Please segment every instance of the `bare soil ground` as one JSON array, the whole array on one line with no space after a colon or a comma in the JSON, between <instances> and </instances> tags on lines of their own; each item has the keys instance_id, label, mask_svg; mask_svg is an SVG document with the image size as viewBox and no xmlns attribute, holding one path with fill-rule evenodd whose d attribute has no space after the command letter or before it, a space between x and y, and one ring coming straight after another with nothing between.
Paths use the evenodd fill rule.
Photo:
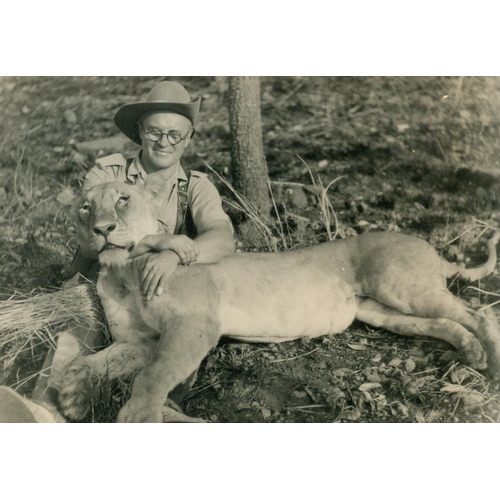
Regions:
<instances>
[{"instance_id":1,"label":"bare soil ground","mask_svg":"<svg viewBox=\"0 0 500 500\"><path fill-rule=\"evenodd\" d=\"M289 248L326 240L328 229L342 236L369 231L400 231L427 239L447 258L473 267L484 258L485 225L498 227L500 192L498 158L500 150L500 79L491 78L360 78L262 78L262 107L264 147L281 219L287 227L285 238L277 238L278 245ZM255 345L222 341L203 363L191 395L184 404L185 412L217 422L500 422L499 386L454 360L449 346L442 342L401 337L356 323L345 334L276 345ZM118 136L112 120L116 107L143 97L163 77L69 78L25 77L0 79L1 122L0 127L0 289L3 297L58 287L71 276L71 259L76 247L74 230L56 198L66 187L78 192L84 175L97 157L120 151L131 154L137 147L118 138L100 145L89 141ZM201 122L183 164L203 171L205 161L223 176L230 177L228 114L224 104L225 81L210 77L176 78L194 95L203 96ZM26 351L13 368L2 372L2 381L29 395L45 354L41 348ZM129 389L123 384L101 386L89 421L113 421ZM495 273L478 286L490 295L459 282L449 283L457 294L476 303L493 304L498 300L499 278ZM325 185L337 178L328 193L339 223L326 227L311 187L310 172ZM256 242L241 240L238 248L256 250ZM239 215L228 210L237 223Z\"/></svg>"}]
</instances>

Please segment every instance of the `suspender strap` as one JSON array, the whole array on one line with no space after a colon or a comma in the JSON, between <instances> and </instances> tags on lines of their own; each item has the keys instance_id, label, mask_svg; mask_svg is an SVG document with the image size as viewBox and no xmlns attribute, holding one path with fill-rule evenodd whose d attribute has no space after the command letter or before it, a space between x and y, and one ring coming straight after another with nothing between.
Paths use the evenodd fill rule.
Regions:
<instances>
[{"instance_id":1,"label":"suspender strap","mask_svg":"<svg viewBox=\"0 0 500 500\"><path fill-rule=\"evenodd\" d=\"M191 176L189 169L186 173L188 180L188 182L182 185L178 185L178 189L177 194L178 198L177 207L177 219L174 234L184 234L193 239L197 236L197 232L192 215L192 213L188 205L188 189Z\"/></svg>"}]
</instances>

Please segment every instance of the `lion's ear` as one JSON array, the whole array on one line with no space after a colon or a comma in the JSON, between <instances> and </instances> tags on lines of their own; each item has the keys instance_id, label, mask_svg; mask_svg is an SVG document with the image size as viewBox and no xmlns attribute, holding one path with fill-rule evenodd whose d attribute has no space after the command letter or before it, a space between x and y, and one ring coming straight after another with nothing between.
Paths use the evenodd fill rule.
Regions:
<instances>
[{"instance_id":1,"label":"lion's ear","mask_svg":"<svg viewBox=\"0 0 500 500\"><path fill-rule=\"evenodd\" d=\"M60 192L56 199L62 206L66 208L70 218L75 224L78 217L78 207L82 200L82 195L75 195L71 189L66 188Z\"/></svg>"}]
</instances>

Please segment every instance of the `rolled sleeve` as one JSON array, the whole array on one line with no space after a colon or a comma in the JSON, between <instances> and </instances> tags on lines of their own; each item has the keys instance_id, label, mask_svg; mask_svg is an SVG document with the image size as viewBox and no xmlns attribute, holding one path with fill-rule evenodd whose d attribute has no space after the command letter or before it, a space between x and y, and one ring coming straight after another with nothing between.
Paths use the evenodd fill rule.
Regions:
<instances>
[{"instance_id":1,"label":"rolled sleeve","mask_svg":"<svg viewBox=\"0 0 500 500\"><path fill-rule=\"evenodd\" d=\"M230 218L224 211L222 207L222 200L216 188L208 178L204 177L199 177L192 183L189 195L189 203L194 223L199 235L206 231L208 225L212 222L218 220L223 220L228 223L232 231L232 224Z\"/></svg>"}]
</instances>

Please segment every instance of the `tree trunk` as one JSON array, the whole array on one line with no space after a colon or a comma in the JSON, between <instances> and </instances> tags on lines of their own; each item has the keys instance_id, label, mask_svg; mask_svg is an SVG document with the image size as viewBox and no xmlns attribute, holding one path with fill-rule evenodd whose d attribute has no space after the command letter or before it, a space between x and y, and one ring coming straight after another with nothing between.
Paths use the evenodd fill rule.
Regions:
<instances>
[{"instance_id":1,"label":"tree trunk","mask_svg":"<svg viewBox=\"0 0 500 500\"><path fill-rule=\"evenodd\" d=\"M260 86L260 77L229 77L228 84L227 100L229 111L229 118L231 142L231 156L232 160L231 169L232 179L234 188L255 206L265 221L269 219L271 205L268 188L268 175L264 157L262 137Z\"/></svg>"}]
</instances>

